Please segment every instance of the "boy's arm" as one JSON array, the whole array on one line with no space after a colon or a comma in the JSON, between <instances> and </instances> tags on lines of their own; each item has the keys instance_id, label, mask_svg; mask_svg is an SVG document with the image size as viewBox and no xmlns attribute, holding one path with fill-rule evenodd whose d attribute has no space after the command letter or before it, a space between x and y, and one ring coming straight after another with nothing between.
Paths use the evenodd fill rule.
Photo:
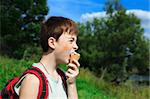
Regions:
<instances>
[{"instance_id":1,"label":"boy's arm","mask_svg":"<svg viewBox=\"0 0 150 99\"><path fill-rule=\"evenodd\" d=\"M68 99L78 99L77 88L76 87L76 83L72 84L68 84Z\"/></svg>"},{"instance_id":2,"label":"boy's arm","mask_svg":"<svg viewBox=\"0 0 150 99\"><path fill-rule=\"evenodd\" d=\"M80 63L79 65L78 61L74 60L73 59L74 63L69 63L68 65L68 69L66 73L66 75L68 79L67 78L68 92L68 99L78 99L78 97L76 85L76 79L79 73L79 69Z\"/></svg>"},{"instance_id":3,"label":"boy's arm","mask_svg":"<svg viewBox=\"0 0 150 99\"><path fill-rule=\"evenodd\" d=\"M22 82L21 87L19 93L19 99L36 99L38 94L39 84L39 80L36 76L32 74L28 74L24 79Z\"/></svg>"}]
</instances>

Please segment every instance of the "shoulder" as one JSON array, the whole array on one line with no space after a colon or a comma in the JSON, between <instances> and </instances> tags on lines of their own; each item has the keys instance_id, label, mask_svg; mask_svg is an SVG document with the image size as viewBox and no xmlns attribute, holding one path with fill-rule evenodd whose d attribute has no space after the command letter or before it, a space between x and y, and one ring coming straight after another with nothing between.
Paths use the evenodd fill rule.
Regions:
<instances>
[{"instance_id":1,"label":"shoulder","mask_svg":"<svg viewBox=\"0 0 150 99\"><path fill-rule=\"evenodd\" d=\"M29 96L33 97L31 96L36 97L38 94L38 90L40 81L39 80L34 74L27 74L23 81L22 82L20 90L20 92L19 92L21 97L25 97Z\"/></svg>"},{"instance_id":2,"label":"shoulder","mask_svg":"<svg viewBox=\"0 0 150 99\"><path fill-rule=\"evenodd\" d=\"M21 86L29 86L34 87L39 86L39 82L40 82L38 78L33 74L27 74L23 81L22 82Z\"/></svg>"},{"instance_id":3,"label":"shoulder","mask_svg":"<svg viewBox=\"0 0 150 99\"><path fill-rule=\"evenodd\" d=\"M37 78L34 74L27 74L27 75L24 80L26 82L27 81L28 82L29 80L30 83L34 83L38 84L39 82L38 76Z\"/></svg>"}]
</instances>

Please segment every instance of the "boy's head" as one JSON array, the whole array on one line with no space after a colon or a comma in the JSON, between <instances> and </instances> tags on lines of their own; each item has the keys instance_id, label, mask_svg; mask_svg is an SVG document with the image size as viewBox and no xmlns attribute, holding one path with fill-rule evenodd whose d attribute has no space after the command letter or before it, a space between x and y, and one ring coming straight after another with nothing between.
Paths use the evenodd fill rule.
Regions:
<instances>
[{"instance_id":1,"label":"boy's head","mask_svg":"<svg viewBox=\"0 0 150 99\"><path fill-rule=\"evenodd\" d=\"M56 39L56 42L62 34L68 32L66 33L73 34L77 35L78 29L77 31L77 26L75 22L67 18L55 16L52 17L48 18L47 21L43 22L41 28L40 35L41 45L43 49L43 52L47 52L49 48L48 44L48 40L51 36L52 37Z\"/></svg>"}]
</instances>

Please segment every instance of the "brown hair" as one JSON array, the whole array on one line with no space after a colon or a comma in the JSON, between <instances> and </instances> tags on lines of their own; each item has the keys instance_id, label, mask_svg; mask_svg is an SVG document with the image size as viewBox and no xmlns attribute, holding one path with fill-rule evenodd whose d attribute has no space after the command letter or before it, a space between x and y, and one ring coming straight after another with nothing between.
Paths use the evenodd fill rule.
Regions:
<instances>
[{"instance_id":1,"label":"brown hair","mask_svg":"<svg viewBox=\"0 0 150 99\"><path fill-rule=\"evenodd\" d=\"M70 34L75 34L76 36L78 32L76 23L70 19L62 17L56 16L51 16L53 17L49 17L47 21L43 22L41 27L40 36L41 45L43 50L43 52L47 52L48 50L48 40L50 37L54 37L56 40L57 41L61 35L62 33L67 32Z\"/></svg>"}]
</instances>

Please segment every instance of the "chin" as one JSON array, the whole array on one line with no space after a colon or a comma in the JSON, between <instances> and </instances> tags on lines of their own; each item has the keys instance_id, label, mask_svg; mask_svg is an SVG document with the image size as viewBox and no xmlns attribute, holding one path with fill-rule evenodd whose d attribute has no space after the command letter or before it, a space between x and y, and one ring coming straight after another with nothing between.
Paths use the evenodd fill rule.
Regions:
<instances>
[{"instance_id":1,"label":"chin","mask_svg":"<svg viewBox=\"0 0 150 99\"><path fill-rule=\"evenodd\" d=\"M62 64L68 64L69 62L69 60L63 60L59 63Z\"/></svg>"},{"instance_id":2,"label":"chin","mask_svg":"<svg viewBox=\"0 0 150 99\"><path fill-rule=\"evenodd\" d=\"M68 64L69 62L70 61L66 60L65 59L64 64Z\"/></svg>"},{"instance_id":3,"label":"chin","mask_svg":"<svg viewBox=\"0 0 150 99\"><path fill-rule=\"evenodd\" d=\"M69 59L66 59L64 62L64 64L69 64Z\"/></svg>"}]
</instances>

